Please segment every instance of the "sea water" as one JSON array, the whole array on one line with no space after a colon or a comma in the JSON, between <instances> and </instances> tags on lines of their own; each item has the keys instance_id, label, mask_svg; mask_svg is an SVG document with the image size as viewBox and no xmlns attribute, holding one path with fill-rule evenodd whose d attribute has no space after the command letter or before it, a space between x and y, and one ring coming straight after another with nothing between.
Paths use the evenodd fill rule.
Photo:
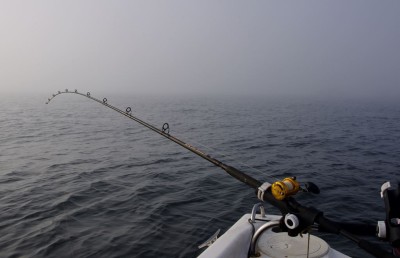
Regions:
<instances>
[{"instance_id":1,"label":"sea water","mask_svg":"<svg viewBox=\"0 0 400 258\"><path fill-rule=\"evenodd\" d=\"M47 94L0 96L0 257L194 257L202 251L196 247L218 229L225 231L257 202L254 190L232 178L222 170L168 140L110 109L81 96L69 94L59 96L46 106ZM134 115L160 128L165 122L169 123L170 133L216 158L245 172L261 181L272 181L295 175L300 182L312 181L320 187L320 195L302 193L297 195L297 200L305 205L316 207L332 220L376 223L385 218L384 206L379 194L381 184L388 180L397 183L400 167L400 107L397 103L359 102L308 99L259 97L255 98L193 97L117 96L98 96L108 98L108 103L123 109L131 107ZM354 244L340 236L318 234L333 247L354 257L369 257ZM266 212L278 214L278 210L266 204Z\"/></svg>"}]
</instances>

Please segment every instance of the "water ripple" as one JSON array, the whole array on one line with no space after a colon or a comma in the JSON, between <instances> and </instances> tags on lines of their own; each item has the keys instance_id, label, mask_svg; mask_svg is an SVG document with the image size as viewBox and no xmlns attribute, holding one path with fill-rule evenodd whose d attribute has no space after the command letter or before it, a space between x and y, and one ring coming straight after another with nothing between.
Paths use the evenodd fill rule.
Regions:
<instances>
[{"instance_id":1,"label":"water ripple","mask_svg":"<svg viewBox=\"0 0 400 258\"><path fill-rule=\"evenodd\" d=\"M42 96L26 100L23 111L18 99L0 103L14 101L14 105L3 105L0 117L0 139L2 143L0 181L0 248L2 257L190 257L200 254L196 246L219 228L226 230L257 201L252 190L231 178L219 169L159 136L126 119L93 104L78 99L60 98L50 106L37 104L44 102ZM128 98L119 98L115 103L136 104L135 112L150 122L160 126L165 121L169 122L173 133L202 149L195 141L214 148L204 150L261 180L296 175L301 182L314 181L322 189L319 196L299 194L300 201L323 210L328 217L335 219L373 221L384 218L383 204L379 196L380 185L386 180L397 180L400 167L400 108L396 106L389 107L349 105L330 105L319 103L264 101L239 102L205 99L145 99L133 96ZM335 247L357 257L367 257L351 244L331 236L327 236Z\"/></svg>"}]
</instances>

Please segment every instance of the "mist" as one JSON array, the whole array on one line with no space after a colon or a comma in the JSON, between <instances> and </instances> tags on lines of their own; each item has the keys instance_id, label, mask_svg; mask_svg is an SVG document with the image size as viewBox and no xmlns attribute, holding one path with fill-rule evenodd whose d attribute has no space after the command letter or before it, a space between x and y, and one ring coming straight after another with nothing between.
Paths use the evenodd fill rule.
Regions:
<instances>
[{"instance_id":1,"label":"mist","mask_svg":"<svg viewBox=\"0 0 400 258\"><path fill-rule=\"evenodd\" d=\"M49 94L58 90L71 89L103 93L171 95L209 95L270 96L344 98L392 100L400 98L400 1L394 1L259 1L43 1L2 1L0 5L0 29L2 36L0 43L0 93L36 92Z\"/></svg>"}]
</instances>

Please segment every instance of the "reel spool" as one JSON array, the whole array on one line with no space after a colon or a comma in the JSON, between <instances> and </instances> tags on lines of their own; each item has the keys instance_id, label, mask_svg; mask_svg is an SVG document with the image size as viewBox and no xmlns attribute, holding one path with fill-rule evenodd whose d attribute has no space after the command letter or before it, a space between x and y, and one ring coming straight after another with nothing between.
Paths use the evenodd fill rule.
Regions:
<instances>
[{"instance_id":1,"label":"reel spool","mask_svg":"<svg viewBox=\"0 0 400 258\"><path fill-rule=\"evenodd\" d=\"M271 186L271 191L273 196L278 200L282 200L288 197L289 196L296 194L300 189L300 185L299 184L294 177L287 177L289 178L285 178L281 181L274 182Z\"/></svg>"}]
</instances>

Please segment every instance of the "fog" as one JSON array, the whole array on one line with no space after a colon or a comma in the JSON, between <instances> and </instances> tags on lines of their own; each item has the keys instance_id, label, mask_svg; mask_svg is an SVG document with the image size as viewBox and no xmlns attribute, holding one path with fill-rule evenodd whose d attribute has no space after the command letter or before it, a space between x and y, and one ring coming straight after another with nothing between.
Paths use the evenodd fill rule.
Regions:
<instances>
[{"instance_id":1,"label":"fog","mask_svg":"<svg viewBox=\"0 0 400 258\"><path fill-rule=\"evenodd\" d=\"M323 1L184 1L118 1L80 0L56 1L52 0L30 1L3 0L0 4L0 93L15 92L31 92L50 93L68 88L94 92L179 95L186 94L218 95L355 97L359 98L394 99L400 97L400 1L341 0Z\"/></svg>"}]
</instances>

